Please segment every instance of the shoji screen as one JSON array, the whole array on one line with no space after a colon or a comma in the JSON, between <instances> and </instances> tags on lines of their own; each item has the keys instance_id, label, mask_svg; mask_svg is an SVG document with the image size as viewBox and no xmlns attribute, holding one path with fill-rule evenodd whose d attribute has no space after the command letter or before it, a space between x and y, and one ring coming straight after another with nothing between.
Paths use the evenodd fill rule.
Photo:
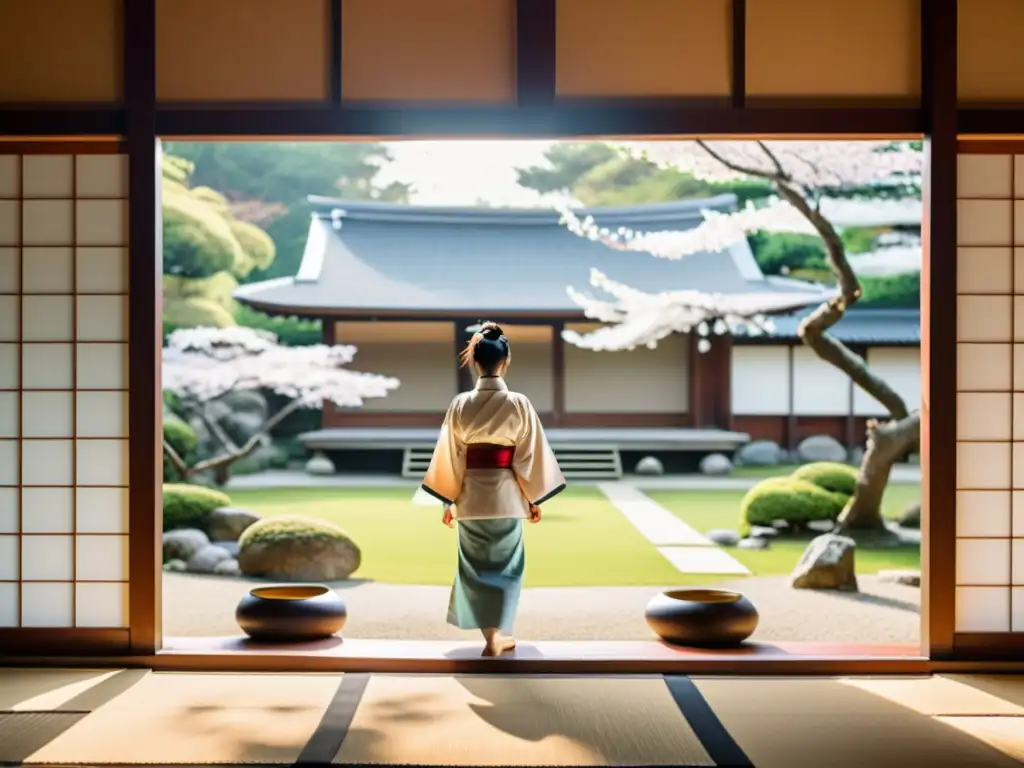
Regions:
<instances>
[{"instance_id":1,"label":"shoji screen","mask_svg":"<svg viewBox=\"0 0 1024 768\"><path fill-rule=\"evenodd\" d=\"M49 154L0 154L0 628L122 628L128 626L127 367L126 158L116 154L69 154L57 143Z\"/></svg>"},{"instance_id":2,"label":"shoji screen","mask_svg":"<svg viewBox=\"0 0 1024 768\"><path fill-rule=\"evenodd\" d=\"M964 633L1024 632L1024 246L1024 175L1024 156L1007 154L960 154L958 177L958 255L957 466L956 631Z\"/></svg>"}]
</instances>

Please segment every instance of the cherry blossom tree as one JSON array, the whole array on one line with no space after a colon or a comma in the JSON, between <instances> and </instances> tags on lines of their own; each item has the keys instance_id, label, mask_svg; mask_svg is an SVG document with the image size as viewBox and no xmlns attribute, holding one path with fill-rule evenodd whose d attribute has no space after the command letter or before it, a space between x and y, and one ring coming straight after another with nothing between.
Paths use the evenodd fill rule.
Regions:
<instances>
[{"instance_id":1,"label":"cherry blossom tree","mask_svg":"<svg viewBox=\"0 0 1024 768\"><path fill-rule=\"evenodd\" d=\"M344 368L354 360L356 348L346 345L287 347L279 344L276 336L270 332L237 326L225 328L203 327L177 330L169 335L163 351L163 389L176 394L185 409L199 419L222 446L223 453L189 466L167 441L163 441L163 451L183 479L211 470L224 480L230 465L252 453L276 425L300 408L319 408L328 402L340 407L360 407L365 399L383 397L399 386L399 380L379 375L354 371ZM209 407L231 393L245 390L269 390L290 399L287 405L268 418L242 446L236 445L220 426Z\"/></svg>"},{"instance_id":2,"label":"cherry blossom tree","mask_svg":"<svg viewBox=\"0 0 1024 768\"><path fill-rule=\"evenodd\" d=\"M894 540L881 517L881 502L894 461L919 443L920 409L909 407L893 387L871 370L865 361L829 332L863 293L837 230L822 212L823 201L856 198L908 199L919 196L924 161L920 145L906 142L850 141L714 141L639 143L621 145L623 150L712 182L754 178L769 180L778 196L761 206L750 204L736 213L706 211L704 224L687 231L640 232L599 227L591 218L582 219L563 207L563 221L573 233L616 249L676 260L698 252L724 250L755 230L806 231L808 226L822 238L837 286L799 326L798 336L819 358L841 370L889 411L888 421L868 421L866 447L855 494L840 517L837 530L861 540L884 544ZM590 318L609 324L589 334L565 332L565 341L587 349L627 349L653 344L670 334L698 331L705 351L713 334L760 334L772 331L769 315L797 307L796 296L774 293L717 296L684 290L653 294L629 288L592 269L591 284L612 298L608 301L568 288L569 294Z\"/></svg>"}]
</instances>

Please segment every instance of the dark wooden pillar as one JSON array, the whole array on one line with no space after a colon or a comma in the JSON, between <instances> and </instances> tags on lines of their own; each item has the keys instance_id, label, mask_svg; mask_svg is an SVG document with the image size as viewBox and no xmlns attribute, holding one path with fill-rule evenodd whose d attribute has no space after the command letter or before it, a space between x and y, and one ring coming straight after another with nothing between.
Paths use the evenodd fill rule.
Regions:
<instances>
[{"instance_id":1,"label":"dark wooden pillar","mask_svg":"<svg viewBox=\"0 0 1024 768\"><path fill-rule=\"evenodd\" d=\"M322 343L327 346L337 345L336 322L333 317L326 317L321 320L322 326ZM334 417L336 408L332 402L324 401L321 411L321 428L325 428L336 423Z\"/></svg>"},{"instance_id":2,"label":"dark wooden pillar","mask_svg":"<svg viewBox=\"0 0 1024 768\"><path fill-rule=\"evenodd\" d=\"M125 147L128 156L129 336L129 366L128 381L130 446L129 457L129 643L133 654L151 654L159 650L162 643L161 577L162 573L162 400L161 373L162 335L162 248L160 147L156 132L156 0L133 0L124 4L123 41L124 98L126 117Z\"/></svg>"},{"instance_id":3,"label":"dark wooden pillar","mask_svg":"<svg viewBox=\"0 0 1024 768\"><path fill-rule=\"evenodd\" d=\"M552 422L554 426L559 426L564 423L566 395L565 382L565 343L561 336L564 330L564 322L557 321L552 324L552 369L553 405Z\"/></svg>"},{"instance_id":4,"label":"dark wooden pillar","mask_svg":"<svg viewBox=\"0 0 1024 768\"><path fill-rule=\"evenodd\" d=\"M933 660L955 657L956 478L957 298L957 134L958 0L931 0L921 3L922 55L922 108L925 126L926 172L923 194L923 258L921 288L922 330L922 379L923 387L921 433L922 505L922 651Z\"/></svg>"},{"instance_id":5,"label":"dark wooden pillar","mask_svg":"<svg viewBox=\"0 0 1024 768\"><path fill-rule=\"evenodd\" d=\"M693 426L699 428L711 428L730 429L732 424L731 391L731 364L733 341L729 335L711 337L711 348L702 354L698 348L700 337L696 334L690 334L690 413Z\"/></svg>"},{"instance_id":6,"label":"dark wooden pillar","mask_svg":"<svg viewBox=\"0 0 1024 768\"><path fill-rule=\"evenodd\" d=\"M471 335L465 329L471 322L463 320L456 320L453 326L453 341L456 393L472 390L474 385L473 380L474 374L470 367L462 367L459 358Z\"/></svg>"}]
</instances>

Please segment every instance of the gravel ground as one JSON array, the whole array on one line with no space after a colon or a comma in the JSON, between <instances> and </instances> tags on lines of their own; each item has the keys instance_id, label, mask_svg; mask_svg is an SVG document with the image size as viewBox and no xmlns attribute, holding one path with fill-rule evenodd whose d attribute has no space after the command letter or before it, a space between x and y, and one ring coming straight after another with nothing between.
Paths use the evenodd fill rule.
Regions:
<instances>
[{"instance_id":1,"label":"gravel ground","mask_svg":"<svg viewBox=\"0 0 1024 768\"><path fill-rule=\"evenodd\" d=\"M908 643L919 641L920 589L878 582L874 576L859 576L860 594L847 594L789 589L786 577L757 577L722 581L718 586L744 592L757 607L762 618L754 639L765 641ZM641 640L653 637L642 616L647 602L661 587L565 587L525 589L520 602L516 633L519 638L535 640ZM397 585L353 581L334 584L347 603L350 615L344 631L346 637L381 639L469 639L472 635L445 624L448 587ZM233 617L236 604L248 589L264 581L164 572L164 632L169 636L212 636L240 634Z\"/></svg>"}]
</instances>

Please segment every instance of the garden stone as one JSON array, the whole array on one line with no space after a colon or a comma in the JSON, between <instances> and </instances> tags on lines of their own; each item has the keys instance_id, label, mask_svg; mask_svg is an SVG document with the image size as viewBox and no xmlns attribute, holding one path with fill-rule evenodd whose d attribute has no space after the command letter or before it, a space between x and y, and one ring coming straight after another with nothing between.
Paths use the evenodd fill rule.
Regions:
<instances>
[{"instance_id":1,"label":"garden stone","mask_svg":"<svg viewBox=\"0 0 1024 768\"><path fill-rule=\"evenodd\" d=\"M825 435L818 435L806 438L797 446L797 454L800 461L805 463L818 462L829 462L844 463L847 459L847 450L839 441L832 437Z\"/></svg>"},{"instance_id":2,"label":"garden stone","mask_svg":"<svg viewBox=\"0 0 1024 768\"><path fill-rule=\"evenodd\" d=\"M213 572L215 575L230 576L236 576L240 575L240 568L237 560L233 558L229 558L220 562L214 567Z\"/></svg>"},{"instance_id":3,"label":"garden stone","mask_svg":"<svg viewBox=\"0 0 1024 768\"><path fill-rule=\"evenodd\" d=\"M811 520L806 523L806 528L809 530L820 533L828 533L835 529L835 522L828 520Z\"/></svg>"},{"instance_id":4,"label":"garden stone","mask_svg":"<svg viewBox=\"0 0 1024 768\"><path fill-rule=\"evenodd\" d=\"M325 455L321 452L317 452L305 463L305 470L308 474L324 476L335 474L336 470L332 461Z\"/></svg>"},{"instance_id":5,"label":"garden stone","mask_svg":"<svg viewBox=\"0 0 1024 768\"><path fill-rule=\"evenodd\" d=\"M914 587L920 587L921 579L921 572L912 570L880 570L877 574L878 582L891 583Z\"/></svg>"},{"instance_id":6,"label":"garden stone","mask_svg":"<svg viewBox=\"0 0 1024 768\"><path fill-rule=\"evenodd\" d=\"M743 445L737 452L735 458L736 465L753 466L775 466L782 462L782 451L779 445L773 441L763 440L756 440Z\"/></svg>"},{"instance_id":7,"label":"garden stone","mask_svg":"<svg viewBox=\"0 0 1024 768\"><path fill-rule=\"evenodd\" d=\"M220 507L211 511L206 522L206 529L210 539L214 541L236 541L245 529L260 519L259 515L247 509L232 507Z\"/></svg>"},{"instance_id":8,"label":"garden stone","mask_svg":"<svg viewBox=\"0 0 1024 768\"><path fill-rule=\"evenodd\" d=\"M909 505L902 513L899 518L899 524L902 528L913 529L920 529L920 523L921 507L920 502Z\"/></svg>"},{"instance_id":9,"label":"garden stone","mask_svg":"<svg viewBox=\"0 0 1024 768\"><path fill-rule=\"evenodd\" d=\"M773 527L761 526L754 525L750 527L749 538L767 539L776 538L779 534L779 530Z\"/></svg>"},{"instance_id":10,"label":"garden stone","mask_svg":"<svg viewBox=\"0 0 1024 768\"><path fill-rule=\"evenodd\" d=\"M772 520L771 527L780 533L784 533L788 531L791 527L789 522L783 519Z\"/></svg>"},{"instance_id":11,"label":"garden stone","mask_svg":"<svg viewBox=\"0 0 1024 768\"><path fill-rule=\"evenodd\" d=\"M201 573L206 574L213 573L217 565L222 562L231 558L231 554L225 548L212 544L208 544L195 553L195 555L187 562L187 571L194 573Z\"/></svg>"},{"instance_id":12,"label":"garden stone","mask_svg":"<svg viewBox=\"0 0 1024 768\"><path fill-rule=\"evenodd\" d=\"M723 476L728 475L733 471L733 466L729 458L722 454L718 453L706 455L700 462L699 466L701 474L712 476Z\"/></svg>"},{"instance_id":13,"label":"garden stone","mask_svg":"<svg viewBox=\"0 0 1024 768\"><path fill-rule=\"evenodd\" d=\"M203 547L210 543L208 536L202 531L195 529L179 529L163 532L163 561L179 560L187 562Z\"/></svg>"},{"instance_id":14,"label":"garden stone","mask_svg":"<svg viewBox=\"0 0 1024 768\"><path fill-rule=\"evenodd\" d=\"M247 530L240 541L239 562L241 572L246 575L285 581L338 581L347 579L361 565L361 550L341 527L324 520L291 516L264 519Z\"/></svg>"},{"instance_id":15,"label":"garden stone","mask_svg":"<svg viewBox=\"0 0 1024 768\"><path fill-rule=\"evenodd\" d=\"M833 534L825 534L812 540L802 555L791 576L790 586L795 589L859 591L855 572L855 543L853 539Z\"/></svg>"},{"instance_id":16,"label":"garden stone","mask_svg":"<svg viewBox=\"0 0 1024 768\"><path fill-rule=\"evenodd\" d=\"M187 570L186 563L179 559L171 559L164 563L163 568L165 571L174 572L184 572Z\"/></svg>"},{"instance_id":17,"label":"garden stone","mask_svg":"<svg viewBox=\"0 0 1024 768\"><path fill-rule=\"evenodd\" d=\"M237 541L213 541L212 544L226 550L233 557L237 557L240 548Z\"/></svg>"},{"instance_id":18,"label":"garden stone","mask_svg":"<svg viewBox=\"0 0 1024 768\"><path fill-rule=\"evenodd\" d=\"M737 546L742 549L751 550L764 550L769 548L770 544L769 540L766 538L759 538L750 537L740 540Z\"/></svg>"},{"instance_id":19,"label":"garden stone","mask_svg":"<svg viewBox=\"0 0 1024 768\"><path fill-rule=\"evenodd\" d=\"M640 459L636 465L634 472L639 475L660 475L664 474L664 468L662 463L657 457L651 456L647 456Z\"/></svg>"},{"instance_id":20,"label":"garden stone","mask_svg":"<svg viewBox=\"0 0 1024 768\"><path fill-rule=\"evenodd\" d=\"M741 537L736 531L725 529L716 529L706 532L706 538L716 545L729 547L734 546L739 542Z\"/></svg>"}]
</instances>

